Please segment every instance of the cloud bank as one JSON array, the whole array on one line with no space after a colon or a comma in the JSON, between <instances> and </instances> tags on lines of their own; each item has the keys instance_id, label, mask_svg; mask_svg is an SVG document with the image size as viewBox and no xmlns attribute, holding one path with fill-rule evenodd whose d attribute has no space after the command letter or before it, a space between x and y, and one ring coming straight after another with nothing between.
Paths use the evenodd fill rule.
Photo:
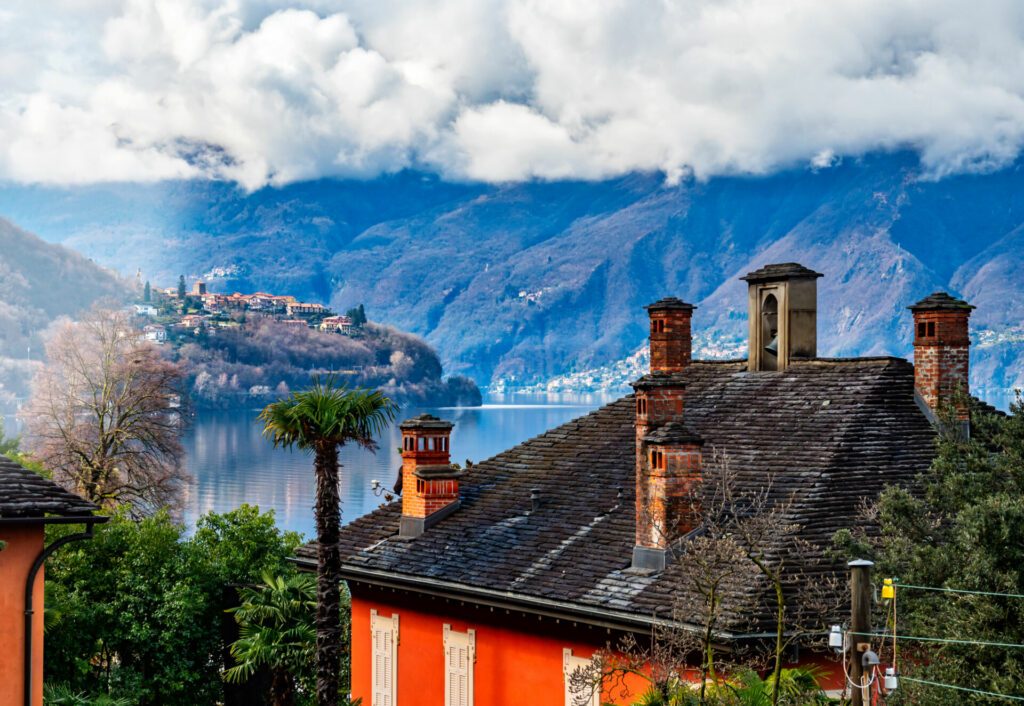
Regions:
<instances>
[{"instance_id":1,"label":"cloud bank","mask_svg":"<svg viewBox=\"0 0 1024 706\"><path fill-rule=\"evenodd\" d=\"M234 180L248 188L327 176L367 177L407 168L433 170L449 178L491 181L608 177L636 170L661 170L671 178L769 172L796 163L824 169L841 157L881 149L916 149L926 170L935 175L1001 167L1016 158L1024 141L1024 4L1017 0L354 0L332 2L311 0L9 0L0 7L0 180L64 184L208 177Z\"/></svg>"}]
</instances>

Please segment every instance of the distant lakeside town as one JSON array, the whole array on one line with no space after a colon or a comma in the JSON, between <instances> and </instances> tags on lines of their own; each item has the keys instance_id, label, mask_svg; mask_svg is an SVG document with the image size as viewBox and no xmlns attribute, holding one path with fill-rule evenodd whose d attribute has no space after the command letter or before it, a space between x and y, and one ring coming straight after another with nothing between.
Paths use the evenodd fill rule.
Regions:
<instances>
[{"instance_id":1,"label":"distant lakeside town","mask_svg":"<svg viewBox=\"0 0 1024 706\"><path fill-rule=\"evenodd\" d=\"M148 282L140 286L138 298L127 308L136 318L145 338L155 344L171 346L168 356L185 366L188 398L195 407L217 409L254 406L289 393L293 389L307 385L313 375L331 375L352 386L379 388L401 402L415 404L480 405L482 395L473 380L459 376L443 378L442 365L435 351L419 337L369 320L361 303L340 315L321 303L299 301L294 295L269 293L218 293L209 291L205 280L196 280L188 287L182 275L175 287L154 287Z\"/></svg>"},{"instance_id":2,"label":"distant lakeside town","mask_svg":"<svg viewBox=\"0 0 1024 706\"><path fill-rule=\"evenodd\" d=\"M298 328L314 328L320 331L350 335L367 322L361 305L340 316L321 303L299 302L294 296L258 292L250 294L235 293L227 294L209 292L203 279L195 281L190 289L186 289L183 276L177 287L154 288L147 282L143 287L142 300L132 305L134 314L155 320L143 327L147 340L163 344L173 332L187 332L197 336L204 330L215 335L216 329L238 327L243 323L246 313L273 319L283 326Z\"/></svg>"}]
</instances>

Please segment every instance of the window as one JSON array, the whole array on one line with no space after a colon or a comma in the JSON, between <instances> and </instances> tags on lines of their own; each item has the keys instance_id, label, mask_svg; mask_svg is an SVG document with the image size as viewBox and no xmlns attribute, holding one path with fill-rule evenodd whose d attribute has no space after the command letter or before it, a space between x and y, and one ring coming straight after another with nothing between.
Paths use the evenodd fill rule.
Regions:
<instances>
[{"instance_id":1,"label":"window","mask_svg":"<svg viewBox=\"0 0 1024 706\"><path fill-rule=\"evenodd\" d=\"M935 337L935 322L928 322L927 329L927 333L928 337Z\"/></svg>"},{"instance_id":2,"label":"window","mask_svg":"<svg viewBox=\"0 0 1024 706\"><path fill-rule=\"evenodd\" d=\"M399 619L397 614L387 617L379 615L375 609L371 611L372 666L372 694L370 706L395 706L397 697L397 654Z\"/></svg>"},{"instance_id":3,"label":"window","mask_svg":"<svg viewBox=\"0 0 1024 706\"><path fill-rule=\"evenodd\" d=\"M448 623L443 625L443 641L445 657L445 706L473 706L473 667L475 660L475 631L459 632L453 631Z\"/></svg>"},{"instance_id":4,"label":"window","mask_svg":"<svg viewBox=\"0 0 1024 706\"><path fill-rule=\"evenodd\" d=\"M580 669L589 669L592 664L592 660L574 656L571 649L565 648L563 652L563 667L565 706L600 706L601 702L600 688L593 688L592 692L586 688L576 691L572 691L572 674ZM577 683L577 687L582 686Z\"/></svg>"},{"instance_id":5,"label":"window","mask_svg":"<svg viewBox=\"0 0 1024 706\"><path fill-rule=\"evenodd\" d=\"M665 467L665 458L663 452L657 451L652 451L650 458L651 468L662 469Z\"/></svg>"},{"instance_id":6,"label":"window","mask_svg":"<svg viewBox=\"0 0 1024 706\"><path fill-rule=\"evenodd\" d=\"M925 322L919 322L917 328L917 337L922 338L926 336L926 326Z\"/></svg>"}]
</instances>

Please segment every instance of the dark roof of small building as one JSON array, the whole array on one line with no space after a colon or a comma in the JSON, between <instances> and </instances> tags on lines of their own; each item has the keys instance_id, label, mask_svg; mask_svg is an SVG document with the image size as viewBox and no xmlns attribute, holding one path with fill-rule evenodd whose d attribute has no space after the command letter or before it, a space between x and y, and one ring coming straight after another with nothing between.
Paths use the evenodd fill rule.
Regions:
<instances>
[{"instance_id":1,"label":"dark roof of small building","mask_svg":"<svg viewBox=\"0 0 1024 706\"><path fill-rule=\"evenodd\" d=\"M926 310L946 310L967 309L969 310L977 308L961 299L956 299L947 293L939 291L933 293L907 308L913 311Z\"/></svg>"},{"instance_id":2,"label":"dark roof of small building","mask_svg":"<svg viewBox=\"0 0 1024 706\"><path fill-rule=\"evenodd\" d=\"M397 539L401 502L390 503L342 528L343 561L350 576L370 573L490 592L633 616L640 622L670 608L682 582L685 562L671 562L664 571L645 575L630 569L635 536L635 402L631 394L592 413L554 429L469 468L460 483L461 507L412 541ZM836 531L855 523L862 500L891 483L907 483L927 468L934 453L934 430L914 401L913 366L901 358L794 361L785 372L747 372L745 362L695 362L685 370L685 426L704 439L704 464L728 463L740 486L759 489L772 476L771 492L778 498L796 498L789 513L805 539L824 551ZM723 618L721 628L747 631L771 625L767 586L753 581L736 588L750 608ZM315 558L315 544L299 549L300 562ZM539 489L545 503L534 511L531 504L532 489Z\"/></svg>"},{"instance_id":3,"label":"dark roof of small building","mask_svg":"<svg viewBox=\"0 0 1024 706\"><path fill-rule=\"evenodd\" d=\"M400 429L404 430L409 429L427 429L450 430L455 425L447 420L443 420L435 416L428 414L423 414L406 420L400 424Z\"/></svg>"},{"instance_id":4,"label":"dark roof of small building","mask_svg":"<svg viewBox=\"0 0 1024 706\"><path fill-rule=\"evenodd\" d=\"M780 263L767 265L747 274L739 279L752 283L771 281L777 281L798 278L814 278L823 277L822 273L816 272L797 263Z\"/></svg>"},{"instance_id":5,"label":"dark roof of small building","mask_svg":"<svg viewBox=\"0 0 1024 706\"><path fill-rule=\"evenodd\" d=\"M643 390L660 387L685 388L689 377L679 372L659 371L655 371L646 374L632 383L632 387L636 390Z\"/></svg>"},{"instance_id":6,"label":"dark roof of small building","mask_svg":"<svg viewBox=\"0 0 1024 706\"><path fill-rule=\"evenodd\" d=\"M22 466L5 457L0 456L0 519L42 519L49 515L66 516L88 516L98 509L95 505L74 494L69 492L57 484Z\"/></svg>"},{"instance_id":7,"label":"dark roof of small building","mask_svg":"<svg viewBox=\"0 0 1024 706\"><path fill-rule=\"evenodd\" d=\"M702 445L704 442L702 437L701 437L682 422L674 421L658 426L655 430L644 437L644 441L657 445L680 444L689 444Z\"/></svg>"},{"instance_id":8,"label":"dark roof of small building","mask_svg":"<svg viewBox=\"0 0 1024 706\"><path fill-rule=\"evenodd\" d=\"M696 306L685 302L675 297L666 297L644 307L644 309L651 311L673 309L689 311L695 310Z\"/></svg>"}]
</instances>

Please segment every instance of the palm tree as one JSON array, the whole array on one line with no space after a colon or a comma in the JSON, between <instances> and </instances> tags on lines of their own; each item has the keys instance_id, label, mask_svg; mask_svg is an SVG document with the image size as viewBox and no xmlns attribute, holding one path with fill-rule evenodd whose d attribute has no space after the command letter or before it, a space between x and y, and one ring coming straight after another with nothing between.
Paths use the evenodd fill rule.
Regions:
<instances>
[{"instance_id":1,"label":"palm tree","mask_svg":"<svg viewBox=\"0 0 1024 706\"><path fill-rule=\"evenodd\" d=\"M285 578L264 573L261 586L240 590L241 606L231 609L240 627L240 637L230 646L230 651L237 664L224 672L225 681L236 683L246 682L261 667L269 667L271 674L271 702L273 706L293 706L295 702L296 681L306 670L314 655L316 635L313 618L316 605L316 580L308 574L294 574Z\"/></svg>"},{"instance_id":2,"label":"palm tree","mask_svg":"<svg viewBox=\"0 0 1024 706\"><path fill-rule=\"evenodd\" d=\"M339 544L340 517L339 478L339 448L350 442L372 451L378 447L373 439L393 421L399 408L379 392L337 386L333 377L314 377L311 387L265 407L259 416L264 425L263 433L278 447L295 447L313 454L316 483L315 518L318 544L316 641L317 659L317 702L319 706L335 706L338 700L342 649L342 631L340 619L340 588L341 558Z\"/></svg>"}]
</instances>

